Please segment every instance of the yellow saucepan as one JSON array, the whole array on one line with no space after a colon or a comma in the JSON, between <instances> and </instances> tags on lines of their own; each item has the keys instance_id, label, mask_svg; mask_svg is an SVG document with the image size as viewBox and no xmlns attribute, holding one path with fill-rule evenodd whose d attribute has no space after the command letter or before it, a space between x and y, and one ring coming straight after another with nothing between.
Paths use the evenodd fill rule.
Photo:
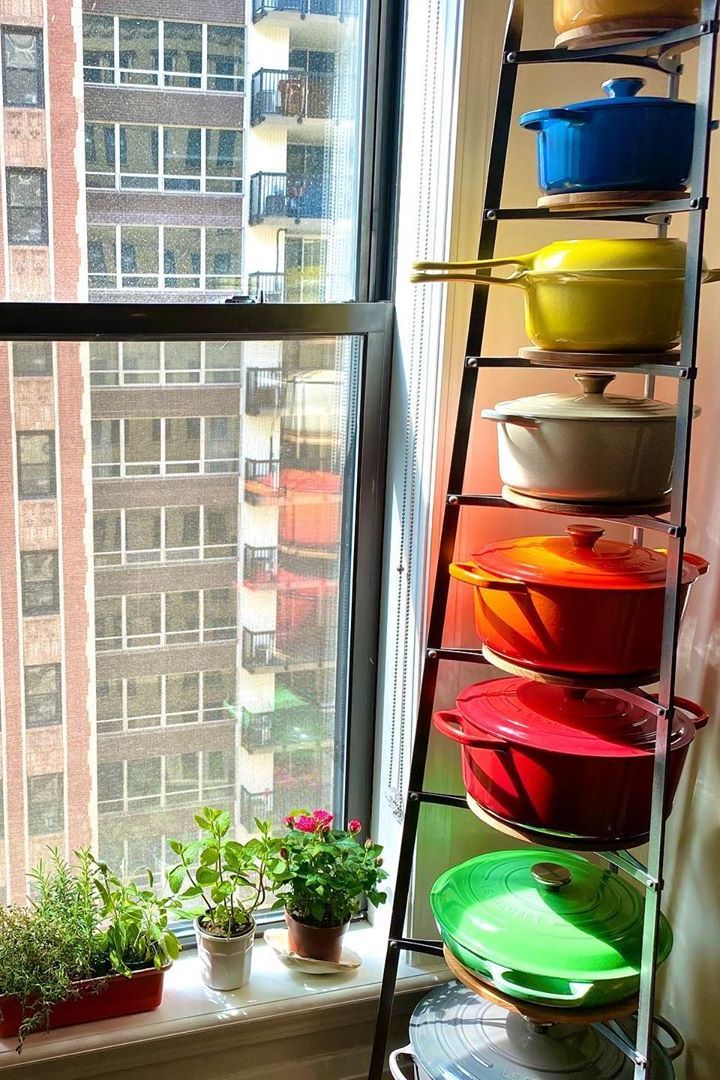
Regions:
<instances>
[{"instance_id":1,"label":"yellow saucepan","mask_svg":"<svg viewBox=\"0 0 720 1080\"><path fill-rule=\"evenodd\" d=\"M475 284L499 284L524 290L526 331L534 345L547 350L587 352L665 352L678 344L681 336L686 255L686 244L675 239L603 239L558 241L530 254L467 263L418 262L414 265L413 282L469 281ZM480 273L498 266L515 266L514 272L506 277ZM704 271L704 282L720 280L720 271Z\"/></svg>"},{"instance_id":2,"label":"yellow saucepan","mask_svg":"<svg viewBox=\"0 0 720 1080\"><path fill-rule=\"evenodd\" d=\"M613 24L632 25L633 29L641 29L646 26L655 27L664 19L667 23L668 28L692 24L700 19L700 3L696 0L554 0L554 22L557 33L562 34L582 27L613 28Z\"/></svg>"}]
</instances>

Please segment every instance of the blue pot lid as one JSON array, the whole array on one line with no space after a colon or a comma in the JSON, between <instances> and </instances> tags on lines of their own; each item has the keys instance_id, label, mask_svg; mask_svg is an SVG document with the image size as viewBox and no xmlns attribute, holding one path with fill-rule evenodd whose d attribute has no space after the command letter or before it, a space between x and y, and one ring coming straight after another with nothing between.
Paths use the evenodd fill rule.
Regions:
<instances>
[{"instance_id":1,"label":"blue pot lid","mask_svg":"<svg viewBox=\"0 0 720 1080\"><path fill-rule=\"evenodd\" d=\"M608 80L601 85L607 96L603 98L569 104L563 107L536 110L523 114L520 118L519 124L526 126L530 123L550 119L563 119L563 114L578 112L599 108L638 107L658 107L668 110L692 111L696 108L693 103L670 99L663 97L645 95L639 96L646 83L645 79L632 77L621 77Z\"/></svg>"},{"instance_id":2,"label":"blue pot lid","mask_svg":"<svg viewBox=\"0 0 720 1080\"><path fill-rule=\"evenodd\" d=\"M593 1027L584 1025L556 1025L539 1034L521 1017L483 999L457 982L451 982L432 991L417 1005L410 1022L410 1041L418 1063L431 1080L504 1080L508 1077L517 1077L523 1080L550 1080L555 1077L570 1080L631 1080L634 1070L628 1058ZM653 1058L654 1074L661 1080L669 1080L674 1074L669 1058L656 1042Z\"/></svg>"}]
</instances>

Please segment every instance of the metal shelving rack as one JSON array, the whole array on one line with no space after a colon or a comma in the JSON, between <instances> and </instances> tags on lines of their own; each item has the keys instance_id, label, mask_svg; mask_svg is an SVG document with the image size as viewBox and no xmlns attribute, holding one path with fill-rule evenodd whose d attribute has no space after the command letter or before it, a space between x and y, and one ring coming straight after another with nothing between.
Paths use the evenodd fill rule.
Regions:
<instances>
[{"instance_id":1,"label":"metal shelving rack","mask_svg":"<svg viewBox=\"0 0 720 1080\"><path fill-rule=\"evenodd\" d=\"M645 867L629 851L599 852L613 870L626 872L646 890L637 1035L634 1045L614 1021L595 1025L634 1062L634 1080L648 1080L652 1072L650 1061L656 981L656 964L665 843L665 812L669 775L669 747L675 691L691 441L708 190L713 99L720 0L702 0L700 23L651 38L646 43L578 50L522 50L524 0L511 0L503 53L478 254L478 259L493 258L500 221L530 219L559 221L585 219L631 222L656 226L659 236L665 235L673 213L689 215L682 344L677 364L623 366L622 371L645 376L646 393L651 393L657 376L678 379L678 413L676 429L674 479L669 515L607 516L603 519L633 527L634 542L642 543L644 529L666 534L668 557L659 692L655 702L640 694L632 696L658 716L648 863ZM677 52L695 42L699 50L693 161L689 196L623 209L592 210L504 209L501 205L517 78L521 66L536 64L607 63L640 67L668 74L668 97L676 97L682 65ZM515 357L485 357L481 356L488 302L487 286L474 290L448 482L420 696L389 939L368 1080L382 1080L401 950L442 956L442 942L404 936L420 810L423 803L468 810L465 798L423 789L439 665L441 661L487 663L478 650L444 648L442 644L449 588L449 565L453 559L461 507L517 507L495 494L469 494L462 491L479 371L497 368L531 368L531 361Z\"/></svg>"}]
</instances>

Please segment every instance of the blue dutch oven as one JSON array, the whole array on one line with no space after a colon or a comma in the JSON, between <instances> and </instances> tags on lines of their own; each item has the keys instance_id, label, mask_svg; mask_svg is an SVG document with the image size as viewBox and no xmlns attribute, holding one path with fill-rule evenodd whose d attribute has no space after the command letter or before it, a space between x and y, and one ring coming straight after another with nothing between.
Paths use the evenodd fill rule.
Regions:
<instances>
[{"instance_id":1,"label":"blue dutch oven","mask_svg":"<svg viewBox=\"0 0 720 1080\"><path fill-rule=\"evenodd\" d=\"M695 105L659 97L637 96L646 81L638 78L616 78L603 83L607 98L525 113L520 119L521 126L538 133L539 186L548 194L601 191L637 190L675 192L686 188L691 171Z\"/></svg>"}]
</instances>

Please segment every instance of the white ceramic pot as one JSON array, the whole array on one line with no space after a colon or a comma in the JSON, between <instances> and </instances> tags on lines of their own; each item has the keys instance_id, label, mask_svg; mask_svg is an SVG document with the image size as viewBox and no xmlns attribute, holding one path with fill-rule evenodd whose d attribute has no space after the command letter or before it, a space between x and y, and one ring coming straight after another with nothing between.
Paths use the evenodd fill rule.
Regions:
<instances>
[{"instance_id":1,"label":"white ceramic pot","mask_svg":"<svg viewBox=\"0 0 720 1080\"><path fill-rule=\"evenodd\" d=\"M606 395L604 391L615 375L591 373L574 376L584 392L579 395L545 394L499 403L492 410L483 410L482 416L498 423L500 476L504 484L516 492L538 498L568 502L653 503L661 499L671 488L676 420L676 407L657 400Z\"/></svg>"},{"instance_id":2,"label":"white ceramic pot","mask_svg":"<svg viewBox=\"0 0 720 1080\"><path fill-rule=\"evenodd\" d=\"M252 952L256 927L253 920L250 930L241 935L232 937L222 937L210 934L203 930L197 918L194 923L202 979L205 985L217 990L228 991L240 988L246 985L250 979L252 959Z\"/></svg>"}]
</instances>

